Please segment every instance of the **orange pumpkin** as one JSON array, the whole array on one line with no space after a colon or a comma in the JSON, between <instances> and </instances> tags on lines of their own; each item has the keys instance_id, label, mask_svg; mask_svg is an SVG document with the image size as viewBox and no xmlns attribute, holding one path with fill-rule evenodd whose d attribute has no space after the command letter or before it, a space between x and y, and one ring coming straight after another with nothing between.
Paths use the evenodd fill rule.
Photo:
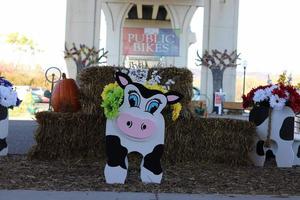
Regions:
<instances>
[{"instance_id":1,"label":"orange pumpkin","mask_svg":"<svg viewBox=\"0 0 300 200\"><path fill-rule=\"evenodd\" d=\"M61 80L56 84L54 89L53 90L51 100L51 104L55 112L77 112L80 108L79 95L79 91L78 87L76 83L73 79L67 79L65 74L63 72L62 76L62 80Z\"/></svg>"}]
</instances>

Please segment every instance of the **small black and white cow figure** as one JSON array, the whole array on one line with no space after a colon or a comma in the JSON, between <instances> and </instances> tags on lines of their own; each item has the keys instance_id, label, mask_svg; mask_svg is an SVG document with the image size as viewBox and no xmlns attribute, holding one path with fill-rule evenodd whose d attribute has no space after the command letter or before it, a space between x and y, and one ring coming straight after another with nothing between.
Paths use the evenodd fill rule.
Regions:
<instances>
[{"instance_id":1,"label":"small black and white cow figure","mask_svg":"<svg viewBox=\"0 0 300 200\"><path fill-rule=\"evenodd\" d=\"M295 155L293 150L294 136L294 121L295 115L293 111L290 107L285 106L282 110L277 110L273 109L272 113L271 126L271 133L270 137L271 143L270 148L264 147L264 142L267 138L268 133L269 113L269 108L261 106L263 107L254 107L251 111L249 117L249 121L254 122L257 128L256 129L257 135L255 136L253 149L250 153L250 157L256 166L264 166L267 151L270 149L275 156L276 162L278 167L292 167Z\"/></svg>"},{"instance_id":2,"label":"small black and white cow figure","mask_svg":"<svg viewBox=\"0 0 300 200\"><path fill-rule=\"evenodd\" d=\"M161 112L166 105L177 103L182 97L182 95L176 92L163 93L156 90L149 90L141 84L133 82L128 75L118 72L116 74L116 79L120 87L122 87L124 92L124 97L123 102L119 109L119 115L114 120L107 119L106 126L106 144L107 162L104 171L106 182L110 184L117 183L124 183L127 175L128 163L127 155L132 152L139 152L143 157L141 165L141 180L145 183L160 183L162 178L162 170L160 160L163 155L165 127L165 121Z\"/></svg>"},{"instance_id":3,"label":"small black and white cow figure","mask_svg":"<svg viewBox=\"0 0 300 200\"><path fill-rule=\"evenodd\" d=\"M0 86L0 156L6 156L8 152L8 148L6 140L8 133L8 108L11 108L15 106L17 106L22 102L18 99L16 91L13 90L12 86L9 82L5 80L5 83L1 76L0 78L0 84L1 82Z\"/></svg>"},{"instance_id":4,"label":"small black and white cow figure","mask_svg":"<svg viewBox=\"0 0 300 200\"><path fill-rule=\"evenodd\" d=\"M0 156L4 156L7 155L8 151L7 142L6 143L6 138L8 134L8 108L5 107L0 104Z\"/></svg>"}]
</instances>

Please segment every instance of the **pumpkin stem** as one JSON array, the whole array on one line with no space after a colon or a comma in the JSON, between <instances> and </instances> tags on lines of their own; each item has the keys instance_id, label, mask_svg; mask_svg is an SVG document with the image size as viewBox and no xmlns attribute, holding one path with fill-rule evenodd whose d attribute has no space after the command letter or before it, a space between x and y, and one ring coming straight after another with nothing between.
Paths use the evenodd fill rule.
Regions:
<instances>
[{"instance_id":1,"label":"pumpkin stem","mask_svg":"<svg viewBox=\"0 0 300 200\"><path fill-rule=\"evenodd\" d=\"M62 79L66 79L66 74L64 73L62 73Z\"/></svg>"}]
</instances>

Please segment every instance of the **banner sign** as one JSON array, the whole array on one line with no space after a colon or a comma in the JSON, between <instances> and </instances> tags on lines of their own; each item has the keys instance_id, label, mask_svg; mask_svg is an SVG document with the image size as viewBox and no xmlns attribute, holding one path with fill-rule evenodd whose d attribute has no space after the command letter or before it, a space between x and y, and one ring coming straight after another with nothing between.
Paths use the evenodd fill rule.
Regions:
<instances>
[{"instance_id":1,"label":"banner sign","mask_svg":"<svg viewBox=\"0 0 300 200\"><path fill-rule=\"evenodd\" d=\"M179 40L180 29L153 28L123 28L123 55L133 55L156 56L173 56L171 57L179 56L179 46L180 38Z\"/></svg>"}]
</instances>

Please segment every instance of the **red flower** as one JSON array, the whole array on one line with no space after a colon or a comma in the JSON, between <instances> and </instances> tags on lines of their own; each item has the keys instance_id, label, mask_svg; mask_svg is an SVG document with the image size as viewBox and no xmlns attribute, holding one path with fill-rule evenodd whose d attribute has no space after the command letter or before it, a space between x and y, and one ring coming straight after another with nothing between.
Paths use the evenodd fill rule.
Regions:
<instances>
[{"instance_id":1,"label":"red flower","mask_svg":"<svg viewBox=\"0 0 300 200\"><path fill-rule=\"evenodd\" d=\"M287 106L288 106L296 113L300 113L300 95L297 91L296 88L290 85L284 85L283 83L279 83L278 85L277 83L278 88L273 89L272 94L274 95L278 95L279 98L283 98L287 99L286 107ZM253 101L254 94L257 90L261 89L265 89L272 86L270 83L269 85L261 86L256 87L258 88L253 88L247 95L243 95L242 97L243 101L243 107L246 108L252 106L253 106L254 102ZM268 103L268 101L264 102L260 102L263 103Z\"/></svg>"},{"instance_id":2,"label":"red flower","mask_svg":"<svg viewBox=\"0 0 300 200\"><path fill-rule=\"evenodd\" d=\"M243 108L247 108L251 106L252 102L252 98L251 98L247 95L248 96L243 95L242 97L243 101Z\"/></svg>"},{"instance_id":3,"label":"red flower","mask_svg":"<svg viewBox=\"0 0 300 200\"><path fill-rule=\"evenodd\" d=\"M278 95L279 98L286 98L287 96L285 89L280 87L281 88L277 88L272 91L272 94L277 95Z\"/></svg>"}]
</instances>

